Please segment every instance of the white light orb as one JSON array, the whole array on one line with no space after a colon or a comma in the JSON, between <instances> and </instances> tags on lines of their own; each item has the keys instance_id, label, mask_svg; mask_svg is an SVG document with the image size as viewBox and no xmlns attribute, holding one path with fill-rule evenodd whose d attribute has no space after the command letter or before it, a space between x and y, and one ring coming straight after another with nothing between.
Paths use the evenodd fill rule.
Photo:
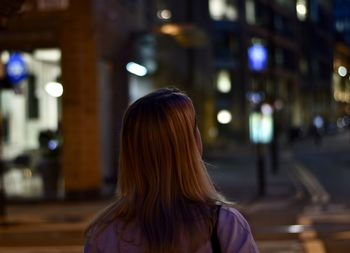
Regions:
<instances>
[{"instance_id":1,"label":"white light orb","mask_svg":"<svg viewBox=\"0 0 350 253\"><path fill-rule=\"evenodd\" d=\"M347 68L343 66L340 66L338 69L338 73L341 77L345 77L347 74Z\"/></svg>"},{"instance_id":2,"label":"white light orb","mask_svg":"<svg viewBox=\"0 0 350 253\"><path fill-rule=\"evenodd\" d=\"M232 114L227 110L222 110L218 112L217 117L218 122L222 124L227 124L231 122L232 118Z\"/></svg>"},{"instance_id":3,"label":"white light orb","mask_svg":"<svg viewBox=\"0 0 350 253\"><path fill-rule=\"evenodd\" d=\"M61 97L63 94L63 87L61 83L55 82L50 82L45 85L45 90L50 96L55 97Z\"/></svg>"}]
</instances>

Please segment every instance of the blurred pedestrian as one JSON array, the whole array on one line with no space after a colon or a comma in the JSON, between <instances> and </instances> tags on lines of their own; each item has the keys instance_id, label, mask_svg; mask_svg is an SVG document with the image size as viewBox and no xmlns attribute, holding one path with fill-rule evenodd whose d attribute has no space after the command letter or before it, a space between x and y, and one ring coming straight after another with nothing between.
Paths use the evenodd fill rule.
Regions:
<instances>
[{"instance_id":1,"label":"blurred pedestrian","mask_svg":"<svg viewBox=\"0 0 350 253\"><path fill-rule=\"evenodd\" d=\"M254 253L258 252L256 245L247 222L239 212L216 191L209 177L202 159L202 146L200 134L197 127L194 107L189 97L179 90L174 88L164 88L149 94L139 99L128 108L124 116L121 134L121 146L118 177L117 194L115 201L108 207L91 223L86 232L85 253L114 253L118 252L147 253L225 252L244 253Z\"/></svg>"}]
</instances>

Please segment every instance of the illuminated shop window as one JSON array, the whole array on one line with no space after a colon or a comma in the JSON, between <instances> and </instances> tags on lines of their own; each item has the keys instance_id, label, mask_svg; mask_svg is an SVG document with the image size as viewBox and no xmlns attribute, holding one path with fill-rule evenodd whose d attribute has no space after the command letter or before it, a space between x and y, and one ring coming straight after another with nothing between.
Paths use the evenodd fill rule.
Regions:
<instances>
[{"instance_id":1,"label":"illuminated shop window","mask_svg":"<svg viewBox=\"0 0 350 253\"><path fill-rule=\"evenodd\" d=\"M32 53L3 51L1 54L1 62L8 67L5 70L9 87L0 91L0 113L7 123L7 132L3 139L2 148L2 157L8 160L24 154L27 150L35 150L40 148L40 142L39 137L41 132L47 130L54 131L58 131L61 118L61 97L64 93L63 86L60 82L61 72L61 68L60 64L61 58L61 51L57 48L41 48L33 51ZM55 143L50 143L52 148ZM15 90L23 92L15 92Z\"/></svg>"},{"instance_id":2,"label":"illuminated shop window","mask_svg":"<svg viewBox=\"0 0 350 253\"><path fill-rule=\"evenodd\" d=\"M232 1L226 0L209 0L209 10L211 18L215 20L226 20L233 21L237 20L238 16L238 12L236 7L234 3Z\"/></svg>"}]
</instances>

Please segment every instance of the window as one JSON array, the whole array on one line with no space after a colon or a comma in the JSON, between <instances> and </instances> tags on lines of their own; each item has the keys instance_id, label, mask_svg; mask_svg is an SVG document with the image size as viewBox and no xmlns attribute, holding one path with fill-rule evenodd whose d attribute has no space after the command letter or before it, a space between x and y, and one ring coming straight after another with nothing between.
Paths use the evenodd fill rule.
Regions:
<instances>
[{"instance_id":1,"label":"window","mask_svg":"<svg viewBox=\"0 0 350 253\"><path fill-rule=\"evenodd\" d=\"M245 7L246 9L246 15L247 23L250 24L255 24L256 22L256 15L255 4L254 0L248 0L244 3L246 3Z\"/></svg>"},{"instance_id":2,"label":"window","mask_svg":"<svg viewBox=\"0 0 350 253\"><path fill-rule=\"evenodd\" d=\"M220 70L217 75L217 84L216 82L217 90L220 91L222 93L229 93L231 90L231 84L230 73L226 70Z\"/></svg>"},{"instance_id":3,"label":"window","mask_svg":"<svg viewBox=\"0 0 350 253\"><path fill-rule=\"evenodd\" d=\"M308 12L306 0L297 0L296 5L297 18L301 21L305 21L307 17Z\"/></svg>"},{"instance_id":4,"label":"window","mask_svg":"<svg viewBox=\"0 0 350 253\"><path fill-rule=\"evenodd\" d=\"M224 20L233 21L237 20L238 16L238 12L235 3L231 0L232 1L226 0L209 0L209 10L211 18L215 20Z\"/></svg>"}]
</instances>

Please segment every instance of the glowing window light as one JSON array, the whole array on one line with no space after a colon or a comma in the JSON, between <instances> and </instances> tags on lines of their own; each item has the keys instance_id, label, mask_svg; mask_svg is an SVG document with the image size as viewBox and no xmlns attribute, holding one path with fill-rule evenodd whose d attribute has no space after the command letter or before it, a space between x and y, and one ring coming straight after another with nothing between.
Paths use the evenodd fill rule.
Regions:
<instances>
[{"instance_id":1,"label":"glowing window light","mask_svg":"<svg viewBox=\"0 0 350 253\"><path fill-rule=\"evenodd\" d=\"M55 97L61 97L63 93L63 88L62 84L61 84L57 82L50 82L45 85L45 90L50 96Z\"/></svg>"},{"instance_id":2,"label":"glowing window light","mask_svg":"<svg viewBox=\"0 0 350 253\"><path fill-rule=\"evenodd\" d=\"M127 71L135 75L140 76L145 76L147 73L147 69L143 66L134 62L129 62L126 66Z\"/></svg>"},{"instance_id":3,"label":"glowing window light","mask_svg":"<svg viewBox=\"0 0 350 253\"><path fill-rule=\"evenodd\" d=\"M231 122L232 118L232 114L227 110L222 110L218 112L217 117L218 122L222 124L227 124Z\"/></svg>"},{"instance_id":4,"label":"glowing window light","mask_svg":"<svg viewBox=\"0 0 350 253\"><path fill-rule=\"evenodd\" d=\"M304 0L297 0L296 7L297 16L299 20L304 21L306 19L307 13L307 8L306 1Z\"/></svg>"},{"instance_id":5,"label":"glowing window light","mask_svg":"<svg viewBox=\"0 0 350 253\"><path fill-rule=\"evenodd\" d=\"M227 6L226 9L226 18L229 20L233 21L238 19L238 12L236 7L234 6Z\"/></svg>"},{"instance_id":6,"label":"glowing window light","mask_svg":"<svg viewBox=\"0 0 350 253\"><path fill-rule=\"evenodd\" d=\"M247 0L245 1L246 19L248 24L255 24L256 22L256 13L255 2L252 0Z\"/></svg>"},{"instance_id":7,"label":"glowing window light","mask_svg":"<svg viewBox=\"0 0 350 253\"><path fill-rule=\"evenodd\" d=\"M230 92L231 88L231 82L229 72L223 70L219 72L217 82L217 88L220 92L225 93L226 93Z\"/></svg>"},{"instance_id":8,"label":"glowing window light","mask_svg":"<svg viewBox=\"0 0 350 253\"><path fill-rule=\"evenodd\" d=\"M238 12L236 7L225 0L209 0L209 10L211 18L215 20L222 20L226 18L227 19L232 21L237 20L238 16Z\"/></svg>"},{"instance_id":9,"label":"glowing window light","mask_svg":"<svg viewBox=\"0 0 350 253\"><path fill-rule=\"evenodd\" d=\"M10 53L7 51L3 51L1 54L1 60L3 64L6 64L8 61L10 57Z\"/></svg>"},{"instance_id":10,"label":"glowing window light","mask_svg":"<svg viewBox=\"0 0 350 253\"><path fill-rule=\"evenodd\" d=\"M212 19L217 20L221 20L223 17L225 13L225 7L226 5L224 0L209 0L209 11L212 18Z\"/></svg>"},{"instance_id":11,"label":"glowing window light","mask_svg":"<svg viewBox=\"0 0 350 253\"><path fill-rule=\"evenodd\" d=\"M35 50L33 54L34 54L34 58L41 61L45 61L56 62L60 61L61 57L61 52L59 49L55 49L54 48L50 49L41 49Z\"/></svg>"},{"instance_id":12,"label":"glowing window light","mask_svg":"<svg viewBox=\"0 0 350 253\"><path fill-rule=\"evenodd\" d=\"M347 68L343 66L340 66L338 69L338 73L341 77L345 77L347 74Z\"/></svg>"},{"instance_id":13,"label":"glowing window light","mask_svg":"<svg viewBox=\"0 0 350 253\"><path fill-rule=\"evenodd\" d=\"M296 9L298 14L305 16L307 12L306 6L303 4L297 4Z\"/></svg>"},{"instance_id":14,"label":"glowing window light","mask_svg":"<svg viewBox=\"0 0 350 253\"><path fill-rule=\"evenodd\" d=\"M175 36L179 35L181 33L181 29L179 25L173 24L166 24L162 26L161 25L160 32L168 35Z\"/></svg>"}]
</instances>

